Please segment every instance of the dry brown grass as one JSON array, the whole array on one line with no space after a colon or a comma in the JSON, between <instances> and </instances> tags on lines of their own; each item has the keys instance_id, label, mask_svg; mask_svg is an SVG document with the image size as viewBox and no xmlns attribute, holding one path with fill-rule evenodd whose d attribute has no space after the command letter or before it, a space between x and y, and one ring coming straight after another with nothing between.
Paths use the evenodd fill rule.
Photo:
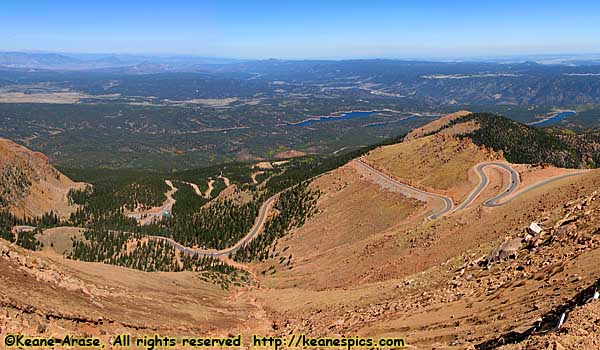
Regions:
<instances>
[{"instance_id":1,"label":"dry brown grass","mask_svg":"<svg viewBox=\"0 0 600 350\"><path fill-rule=\"evenodd\" d=\"M84 229L73 227L58 227L45 230L44 230L42 234L37 234L36 239L42 243L44 252L52 253L62 255L72 253L72 239L83 239L83 235Z\"/></svg>"},{"instance_id":2,"label":"dry brown grass","mask_svg":"<svg viewBox=\"0 0 600 350\"><path fill-rule=\"evenodd\" d=\"M461 139L444 135L433 135L379 148L369 153L365 158L370 164L397 179L414 186L428 190L449 195L456 201L462 200L479 180L475 178L469 181L469 170L478 163L499 158L494 152L477 146L469 139Z\"/></svg>"},{"instance_id":3,"label":"dry brown grass","mask_svg":"<svg viewBox=\"0 0 600 350\"><path fill-rule=\"evenodd\" d=\"M565 203L595 190L600 177L600 172L593 172L581 176L562 180L531 192L514 202L495 209L473 208L430 223L404 226L388 230L389 235L372 235L381 239L368 255L354 254L352 245L344 251L329 250L335 256L327 260L316 258L290 288L284 288L288 274L281 272L263 279L263 286L270 288L253 291L283 333L290 331L324 335L341 334L359 334L375 336L405 336L410 344L419 348L442 348L463 349L509 331L531 326L540 315L574 295L584 286L600 278L600 265L595 263L600 255L600 249L594 249L575 256L572 247L565 247L546 256L532 255L542 269L540 274L528 274L520 272L515 267L525 261L501 263L488 271L475 265L461 275L461 266L480 257L485 256L508 236L520 235L530 222L548 216L550 222L560 216L553 211L562 210ZM336 287L337 276L354 270L354 283ZM328 287L314 290L314 284L327 278L334 282ZM555 257L554 253L572 256L571 261ZM307 242L300 242L301 235L292 243L308 246ZM560 264L546 267L544 259ZM344 262L330 270L337 260ZM361 273L364 266L368 266L366 275ZM316 239L305 234L306 241ZM456 288L451 282L456 280L460 283ZM573 275L581 278L574 282Z\"/></svg>"},{"instance_id":4,"label":"dry brown grass","mask_svg":"<svg viewBox=\"0 0 600 350\"><path fill-rule=\"evenodd\" d=\"M250 333L250 329L264 332L266 320L259 318L261 310L244 295L235 296L240 291L228 292L215 285L198 280L196 273L149 273L98 263L86 263L70 260L48 253L34 253L14 247L9 248L9 258L3 253L0 266L0 277L3 281L0 293L1 308L0 319L0 329L8 331L19 331L29 335L52 334L63 336L66 332L81 335L86 333L98 336L107 343L110 336L124 332L139 335L158 332L167 335L222 335L239 332ZM6 241L0 240L1 249L7 250ZM36 310L32 314L21 310ZM45 315L54 316L47 319Z\"/></svg>"},{"instance_id":5,"label":"dry brown grass","mask_svg":"<svg viewBox=\"0 0 600 350\"><path fill-rule=\"evenodd\" d=\"M278 241L273 258L248 266L259 279L259 287L238 288L228 292L198 280L193 273L145 273L107 265L64 260L49 252L29 253L15 247L10 254L0 254L0 277L4 283L0 292L7 312L0 312L0 328L34 334L44 322L53 333L71 330L107 337L119 333L165 333L172 335L250 333L287 335L291 332L319 336L347 335L402 336L415 348L464 349L496 336L531 326L536 319L600 278L600 240L594 232L600 224L600 200L578 208L576 221L568 227L573 237L552 246L519 251L517 258L482 268L476 262L487 255L507 238L522 237L529 222L538 221L546 228L564 215L565 205L596 190L600 181L600 170L561 180L527 193L516 200L498 208L481 207L480 202L506 187L506 176L496 168L486 169L491 184L471 207L433 221L423 221L430 205L389 190L350 163L316 179L311 185L323 192L318 204L319 212L304 225ZM396 178L419 187L449 194L459 199L469 193L478 181L472 170L476 163L498 158L496 153L448 135L438 135L414 139L401 144L378 148L365 159ZM536 168L518 165L525 185L564 172L554 168ZM64 314L111 321L100 325L64 320ZM543 340L523 344L522 348L536 348ZM42 316L50 313L63 315L48 322ZM37 259L47 259L50 263L41 268ZM37 310L32 314L23 313L22 309ZM591 240L582 241L581 231ZM575 320L585 323L580 313ZM28 261L21 262L14 253Z\"/></svg>"},{"instance_id":6,"label":"dry brown grass","mask_svg":"<svg viewBox=\"0 0 600 350\"><path fill-rule=\"evenodd\" d=\"M0 103L37 103L60 104L73 104L78 103L84 99L92 98L111 99L119 97L119 94L103 95L92 95L77 91L55 87L41 83L43 84L19 85L13 85L1 88L0 89ZM37 91L25 93L17 90L27 91L26 90L34 89Z\"/></svg>"},{"instance_id":7,"label":"dry brown grass","mask_svg":"<svg viewBox=\"0 0 600 350\"><path fill-rule=\"evenodd\" d=\"M468 111L459 111L454 113L453 113L439 118L419 128L417 128L408 133L406 137L405 136L405 141L416 139L432 133L436 132L449 123L454 120L472 113Z\"/></svg>"},{"instance_id":8,"label":"dry brown grass","mask_svg":"<svg viewBox=\"0 0 600 350\"><path fill-rule=\"evenodd\" d=\"M274 158L283 159L296 157L300 157L306 155L307 153L301 151L295 150L285 150L287 151L282 151L278 152L273 156Z\"/></svg>"},{"instance_id":9,"label":"dry brown grass","mask_svg":"<svg viewBox=\"0 0 600 350\"><path fill-rule=\"evenodd\" d=\"M274 264L278 272L274 276L265 278L262 284L275 288L299 286L303 288L320 289L350 286L357 283L357 277L368 272L374 264L378 264L378 259L385 260L385 255L371 261L369 251L373 249L372 245L391 229L398 226L413 215L424 212L425 204L416 200L407 198L399 194L383 188L360 175L352 166L347 165L324 176L315 181L312 186L321 189L324 193L318 204L319 213L301 228L277 242L276 258L257 266L257 270L264 271ZM280 257L288 258L292 254L292 270L287 265L278 263Z\"/></svg>"},{"instance_id":10,"label":"dry brown grass","mask_svg":"<svg viewBox=\"0 0 600 350\"><path fill-rule=\"evenodd\" d=\"M438 133L445 135L450 136L456 136L471 133L479 129L481 125L475 121L467 121L469 122L464 122L456 124L452 126L442 130Z\"/></svg>"}]
</instances>

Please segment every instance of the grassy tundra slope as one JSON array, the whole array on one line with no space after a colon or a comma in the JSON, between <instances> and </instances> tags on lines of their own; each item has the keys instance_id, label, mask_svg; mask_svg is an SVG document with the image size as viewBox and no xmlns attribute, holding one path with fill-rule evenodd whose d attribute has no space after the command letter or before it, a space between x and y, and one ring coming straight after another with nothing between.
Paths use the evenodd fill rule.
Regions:
<instances>
[{"instance_id":1,"label":"grassy tundra slope","mask_svg":"<svg viewBox=\"0 0 600 350\"><path fill-rule=\"evenodd\" d=\"M303 225L296 225L267 247L267 252L240 262L223 259L249 275L249 282L224 289L206 279L206 271L186 272L143 272L102 264L68 260L53 248L32 253L0 240L0 276L5 283L1 293L0 329L4 331L51 335L66 331L96 335L106 341L116 333L142 334L146 333L226 335L235 333L270 335L306 334L310 336L356 335L405 337L409 345L421 349L493 349L511 343L509 348L536 349L549 345L571 349L596 347L595 304L582 305L600 283L600 241L597 228L600 224L599 170L590 170L537 187L498 207L483 206L484 200L504 191L508 180L506 173L496 169L485 170L490 183L465 210L451 211L436 220L426 219L436 203L408 197L348 156L341 167L335 160L310 161L310 157L292 160L270 185L277 190L309 174L301 171L325 172L307 185L311 191L320 191L315 212ZM401 142L354 154L392 178L428 191L451 196L456 206L482 180L473 172L473 165L490 160L506 163L516 171L522 183L518 190L572 171L547 164L508 164L518 138L507 138L511 142L483 137L495 133L517 132L538 148L548 140L561 147L551 132L538 133L520 125L505 123L490 124L480 118L500 118L464 114ZM562 312L569 315L562 331L553 332ZM544 232L533 234L527 230L531 222L539 223ZM64 243L60 237L78 232L55 230L57 244ZM542 163L575 158L547 156L542 157ZM287 208L275 206L267 215L271 218Z\"/></svg>"}]
</instances>

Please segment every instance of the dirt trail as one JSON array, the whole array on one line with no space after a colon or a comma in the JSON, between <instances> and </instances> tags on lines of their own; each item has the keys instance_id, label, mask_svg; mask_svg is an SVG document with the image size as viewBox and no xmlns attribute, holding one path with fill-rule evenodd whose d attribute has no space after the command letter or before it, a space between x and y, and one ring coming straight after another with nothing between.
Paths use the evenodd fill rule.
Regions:
<instances>
[{"instance_id":1,"label":"dirt trail","mask_svg":"<svg viewBox=\"0 0 600 350\"><path fill-rule=\"evenodd\" d=\"M258 284L260 281L259 276L256 270L252 265L238 262L232 259L227 256L221 256L220 259L227 264L239 269L246 271L252 276L254 282Z\"/></svg>"},{"instance_id":2,"label":"dirt trail","mask_svg":"<svg viewBox=\"0 0 600 350\"><path fill-rule=\"evenodd\" d=\"M256 178L258 175L263 174L264 174L264 171L258 171L253 173L252 172L251 177L253 184L258 184L258 182Z\"/></svg>"},{"instance_id":3,"label":"dirt trail","mask_svg":"<svg viewBox=\"0 0 600 350\"><path fill-rule=\"evenodd\" d=\"M230 186L230 182L229 178L226 177L222 175L219 175L219 177L217 177L223 179L225 186L228 187Z\"/></svg>"},{"instance_id":4,"label":"dirt trail","mask_svg":"<svg viewBox=\"0 0 600 350\"><path fill-rule=\"evenodd\" d=\"M211 179L208 182L208 187L204 194L204 198L209 199L211 198L211 194L214 187L214 184L215 180Z\"/></svg>"},{"instance_id":5,"label":"dirt trail","mask_svg":"<svg viewBox=\"0 0 600 350\"><path fill-rule=\"evenodd\" d=\"M198 196L202 197L206 196L200 190L198 185L194 183L183 181L179 181L186 184L192 187L195 192Z\"/></svg>"},{"instance_id":6,"label":"dirt trail","mask_svg":"<svg viewBox=\"0 0 600 350\"><path fill-rule=\"evenodd\" d=\"M127 214L128 217L136 219L140 224L144 225L148 224L157 219L159 219L165 215L170 215L172 211L172 208L176 201L173 197L173 195L178 189L173 184L171 180L167 179L163 181L171 188L165 193L166 199L161 207L154 207L150 209L139 212L131 213Z\"/></svg>"},{"instance_id":7,"label":"dirt trail","mask_svg":"<svg viewBox=\"0 0 600 350\"><path fill-rule=\"evenodd\" d=\"M247 332L251 331L258 334L264 335L268 335L273 333L272 321L268 315L263 304L251 293L249 293L253 287L241 288L235 293L230 296L228 300L240 302L241 301L254 307L253 312L249 316L253 320L247 323L245 330ZM243 266L245 270L249 271L247 267ZM254 280L258 283L258 277ZM250 271L255 278L254 273ZM230 264L230 261L226 262Z\"/></svg>"}]
</instances>

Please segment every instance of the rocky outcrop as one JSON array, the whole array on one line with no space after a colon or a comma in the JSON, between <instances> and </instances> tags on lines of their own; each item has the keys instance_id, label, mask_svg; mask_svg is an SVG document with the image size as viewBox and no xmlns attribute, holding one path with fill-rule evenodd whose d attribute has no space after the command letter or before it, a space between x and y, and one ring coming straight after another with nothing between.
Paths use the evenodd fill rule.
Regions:
<instances>
[{"instance_id":1,"label":"rocky outcrop","mask_svg":"<svg viewBox=\"0 0 600 350\"><path fill-rule=\"evenodd\" d=\"M38 216L51 211L63 217L67 216L77 208L69 205L67 195L71 189L84 187L84 184L78 184L72 181L52 166L46 156L38 152L34 152L9 140L0 138L0 208L7 208L17 216Z\"/></svg>"},{"instance_id":2,"label":"rocky outcrop","mask_svg":"<svg viewBox=\"0 0 600 350\"><path fill-rule=\"evenodd\" d=\"M505 241L498 247L488 256L487 260L487 264L501 261L510 258L515 258L519 249L521 248L522 244L520 238L516 238Z\"/></svg>"}]
</instances>

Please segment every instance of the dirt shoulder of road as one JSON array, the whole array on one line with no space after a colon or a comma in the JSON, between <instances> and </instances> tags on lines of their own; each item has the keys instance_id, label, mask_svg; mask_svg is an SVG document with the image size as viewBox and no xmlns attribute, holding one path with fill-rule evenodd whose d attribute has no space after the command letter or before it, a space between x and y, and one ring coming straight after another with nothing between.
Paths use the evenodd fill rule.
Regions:
<instances>
[{"instance_id":1,"label":"dirt shoulder of road","mask_svg":"<svg viewBox=\"0 0 600 350\"><path fill-rule=\"evenodd\" d=\"M450 136L436 134L388 146L380 147L370 152L363 159L378 170L403 183L426 191L445 195L451 197L456 204L462 202L479 182L478 178L470 175L470 171L476 164L487 161L502 160L501 156L491 150L476 145L469 139L461 139Z\"/></svg>"}]
</instances>

